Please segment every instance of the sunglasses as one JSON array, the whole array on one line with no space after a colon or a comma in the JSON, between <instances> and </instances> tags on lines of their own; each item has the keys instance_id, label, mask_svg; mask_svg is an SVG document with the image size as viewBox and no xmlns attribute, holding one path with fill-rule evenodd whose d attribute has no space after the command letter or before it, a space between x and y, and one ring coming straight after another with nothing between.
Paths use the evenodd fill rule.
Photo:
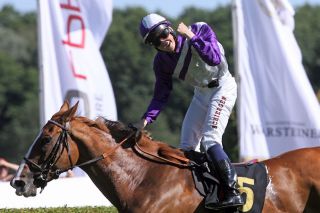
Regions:
<instances>
[{"instance_id":1,"label":"sunglasses","mask_svg":"<svg viewBox=\"0 0 320 213\"><path fill-rule=\"evenodd\" d=\"M149 39L148 43L153 46L157 47L161 45L161 39L164 39L168 37L171 31L169 27L165 27L163 30L163 27L161 27L160 28L161 24L158 29L157 27L150 35L148 41Z\"/></svg>"}]
</instances>

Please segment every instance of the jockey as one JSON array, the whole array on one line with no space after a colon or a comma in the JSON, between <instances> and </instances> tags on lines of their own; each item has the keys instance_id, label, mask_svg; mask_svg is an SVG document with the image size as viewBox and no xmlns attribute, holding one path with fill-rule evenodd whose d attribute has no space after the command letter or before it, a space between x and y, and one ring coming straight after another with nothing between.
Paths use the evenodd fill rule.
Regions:
<instances>
[{"instance_id":1,"label":"jockey","mask_svg":"<svg viewBox=\"0 0 320 213\"><path fill-rule=\"evenodd\" d=\"M183 122L182 129L180 147L184 150L195 150L200 142L203 148L204 148L212 166L217 171L225 191L224 199L218 205L211 203L206 203L206 207L212 209L219 209L227 207L236 207L245 204L238 189L236 171L229 158L223 149L222 142L222 136L226 127L237 96L237 85L232 75L230 74L222 45L219 43L215 34L208 24L201 22L194 23L188 28L184 23L180 23L177 29L177 34L173 29L170 22L163 17L157 14L150 14L142 18L140 25L140 32L144 42L156 48L158 52L155 57L153 65L156 79L154 94L147 110L140 121L136 125L137 129L142 129L147 125L155 121L157 117L167 102L172 89L172 78L176 77L189 84L194 87L194 95Z\"/></svg>"}]
</instances>

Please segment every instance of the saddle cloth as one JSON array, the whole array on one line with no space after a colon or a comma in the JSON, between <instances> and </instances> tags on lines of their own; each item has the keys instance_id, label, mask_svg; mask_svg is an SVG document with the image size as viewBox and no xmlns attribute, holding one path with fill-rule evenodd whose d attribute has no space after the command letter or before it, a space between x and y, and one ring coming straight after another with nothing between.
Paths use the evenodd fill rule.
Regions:
<instances>
[{"instance_id":1,"label":"saddle cloth","mask_svg":"<svg viewBox=\"0 0 320 213\"><path fill-rule=\"evenodd\" d=\"M240 207L239 210L240 212L251 213L261 213L263 208L266 189L269 182L266 166L262 162L254 161L250 161L250 162L238 164L233 164L237 170L239 188L240 192L245 194L246 200L244 206ZM220 185L218 177L213 176L208 165L205 155L201 153L193 151L188 151L185 155L196 164L192 170L193 178L197 191L206 199L214 200L219 203L219 197L222 192L223 194L223 189Z\"/></svg>"}]
</instances>

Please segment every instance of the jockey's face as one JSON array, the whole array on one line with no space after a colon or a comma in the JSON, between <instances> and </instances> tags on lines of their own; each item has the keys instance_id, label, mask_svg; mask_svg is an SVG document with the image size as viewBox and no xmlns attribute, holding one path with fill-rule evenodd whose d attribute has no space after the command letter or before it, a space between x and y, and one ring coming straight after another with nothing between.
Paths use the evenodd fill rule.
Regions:
<instances>
[{"instance_id":1,"label":"jockey's face","mask_svg":"<svg viewBox=\"0 0 320 213\"><path fill-rule=\"evenodd\" d=\"M156 48L162 51L169 52L174 52L176 44L174 36L171 34L170 34L165 38L160 38L160 45Z\"/></svg>"}]
</instances>

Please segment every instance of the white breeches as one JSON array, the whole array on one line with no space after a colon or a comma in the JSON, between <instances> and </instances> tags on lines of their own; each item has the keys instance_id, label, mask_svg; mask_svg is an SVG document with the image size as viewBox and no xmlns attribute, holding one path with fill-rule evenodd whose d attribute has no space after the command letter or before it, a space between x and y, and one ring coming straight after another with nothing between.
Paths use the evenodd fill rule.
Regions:
<instances>
[{"instance_id":1,"label":"white breeches","mask_svg":"<svg viewBox=\"0 0 320 213\"><path fill-rule=\"evenodd\" d=\"M234 78L233 78L230 73L220 79L220 86L215 88L195 88L193 98L184 119L182 127L180 147L185 150L195 150L199 151L200 143L206 152L211 146L212 146L218 143L222 146L222 136L226 127L237 97L237 86Z\"/></svg>"}]
</instances>

